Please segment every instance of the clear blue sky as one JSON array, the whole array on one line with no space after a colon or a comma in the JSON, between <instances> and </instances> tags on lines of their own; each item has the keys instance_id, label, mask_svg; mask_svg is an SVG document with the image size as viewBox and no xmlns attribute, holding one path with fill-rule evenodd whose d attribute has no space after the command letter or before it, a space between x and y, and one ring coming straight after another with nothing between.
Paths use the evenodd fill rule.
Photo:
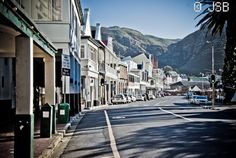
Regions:
<instances>
[{"instance_id":1,"label":"clear blue sky","mask_svg":"<svg viewBox=\"0 0 236 158\"><path fill-rule=\"evenodd\" d=\"M97 23L101 23L101 25L106 27L113 26L127 27L132 28L138 30L144 34L147 34L165 38L182 38L198 29L195 26L198 20L194 20L194 19L198 13L194 12L193 7L195 0L81 0L82 8L90 8L91 20L91 25L95 25Z\"/></svg>"}]
</instances>

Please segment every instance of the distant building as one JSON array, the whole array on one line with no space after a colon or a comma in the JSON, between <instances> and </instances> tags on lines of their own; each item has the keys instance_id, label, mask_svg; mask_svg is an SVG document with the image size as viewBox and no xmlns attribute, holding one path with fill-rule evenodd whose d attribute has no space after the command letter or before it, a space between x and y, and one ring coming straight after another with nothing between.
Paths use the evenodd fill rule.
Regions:
<instances>
[{"instance_id":1,"label":"distant building","mask_svg":"<svg viewBox=\"0 0 236 158\"><path fill-rule=\"evenodd\" d=\"M138 73L142 70L138 70L137 67L137 63L133 61L133 59L129 56L124 58L123 57L122 61L127 64L128 76L127 93L129 94L136 95L140 93L141 93L140 88L140 73Z\"/></svg>"},{"instance_id":2,"label":"distant building","mask_svg":"<svg viewBox=\"0 0 236 158\"><path fill-rule=\"evenodd\" d=\"M200 91L205 90L206 90L210 88L210 83L207 81L202 82L190 81L180 81L175 83L174 83L170 85L170 89L182 92L186 92L190 90L192 87L196 86L200 88L202 90Z\"/></svg>"},{"instance_id":3,"label":"distant building","mask_svg":"<svg viewBox=\"0 0 236 158\"><path fill-rule=\"evenodd\" d=\"M157 90L157 91L161 91L164 90L164 81L165 75L163 70L159 68L157 69L153 69L153 77L155 80L155 86Z\"/></svg>"},{"instance_id":4,"label":"distant building","mask_svg":"<svg viewBox=\"0 0 236 158\"><path fill-rule=\"evenodd\" d=\"M118 84L118 88L117 92L118 91L117 93L127 93L128 79L128 77L127 64L121 61L120 60L118 71L118 75L119 79Z\"/></svg>"}]
</instances>

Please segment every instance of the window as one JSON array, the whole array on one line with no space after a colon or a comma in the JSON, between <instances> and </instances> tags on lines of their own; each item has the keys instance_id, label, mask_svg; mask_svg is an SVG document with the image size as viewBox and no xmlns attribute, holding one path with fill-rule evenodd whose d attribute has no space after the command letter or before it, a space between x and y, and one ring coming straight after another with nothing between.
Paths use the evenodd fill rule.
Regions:
<instances>
[{"instance_id":1,"label":"window","mask_svg":"<svg viewBox=\"0 0 236 158\"><path fill-rule=\"evenodd\" d=\"M96 49L90 46L89 49L90 47L89 56L88 58L94 61L96 61Z\"/></svg>"},{"instance_id":2,"label":"window","mask_svg":"<svg viewBox=\"0 0 236 158\"><path fill-rule=\"evenodd\" d=\"M56 21L61 20L61 0L34 0L36 5L34 6L33 7L33 18L39 20L51 20Z\"/></svg>"},{"instance_id":3,"label":"window","mask_svg":"<svg viewBox=\"0 0 236 158\"><path fill-rule=\"evenodd\" d=\"M81 45L81 52L79 53L81 53L80 57L83 58L85 58L85 54L84 45Z\"/></svg>"}]
</instances>

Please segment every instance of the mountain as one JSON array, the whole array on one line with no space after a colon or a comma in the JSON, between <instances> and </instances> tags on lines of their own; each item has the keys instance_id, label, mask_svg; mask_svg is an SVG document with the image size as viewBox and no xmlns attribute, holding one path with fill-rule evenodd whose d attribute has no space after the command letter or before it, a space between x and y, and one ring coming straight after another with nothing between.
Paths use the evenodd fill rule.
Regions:
<instances>
[{"instance_id":1,"label":"mountain","mask_svg":"<svg viewBox=\"0 0 236 158\"><path fill-rule=\"evenodd\" d=\"M157 56L161 54L166 51L168 46L173 43L174 43L180 40L178 39L169 39L159 38L154 36L148 35L144 35L140 32L139 31L128 28L121 28L117 26L113 26L115 27L110 27L108 28L102 27L101 31L103 40L107 40L107 36L112 36L114 40L113 39L113 43L114 51L118 54L119 54L123 56L134 56L142 52L149 53L150 53Z\"/></svg>"},{"instance_id":2,"label":"mountain","mask_svg":"<svg viewBox=\"0 0 236 158\"><path fill-rule=\"evenodd\" d=\"M182 73L193 74L198 74L201 72L209 72L211 68L211 44L205 42L210 40L214 46L215 50L215 66L216 70L223 67L224 53L224 46L226 38L225 32L223 32L222 36L217 35L214 39L211 35L206 36L206 30L200 30L196 31L182 39L169 39L161 38L149 35L145 35L138 31L133 29L127 28L123 28L116 26L111 27L104 27L101 29L102 35L103 40L107 39L107 36L113 36L113 41L114 51L121 56L134 56L142 52L152 54L157 57L159 67L163 67L169 65L178 70Z\"/></svg>"},{"instance_id":3,"label":"mountain","mask_svg":"<svg viewBox=\"0 0 236 158\"><path fill-rule=\"evenodd\" d=\"M198 74L201 72L208 72L211 70L212 58L212 43L214 47L215 70L219 71L219 69L222 69L224 60L224 47L226 39L226 35L223 31L222 36L218 35L217 34L214 38L209 34L208 33L206 37L207 30L199 30L187 36L179 42L172 44L167 47L167 51L158 57L159 64L161 67L167 65L169 65L176 68L181 72L191 74ZM207 43L206 41L211 41L211 43Z\"/></svg>"}]
</instances>

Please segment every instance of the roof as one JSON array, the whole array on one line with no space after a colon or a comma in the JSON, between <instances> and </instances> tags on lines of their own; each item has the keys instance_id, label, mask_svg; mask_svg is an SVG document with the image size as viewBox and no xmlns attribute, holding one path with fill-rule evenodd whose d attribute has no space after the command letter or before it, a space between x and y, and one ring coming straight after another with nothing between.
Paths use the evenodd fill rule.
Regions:
<instances>
[{"instance_id":1,"label":"roof","mask_svg":"<svg viewBox=\"0 0 236 158\"><path fill-rule=\"evenodd\" d=\"M194 87L189 90L193 92L198 92L202 90L197 86L194 86Z\"/></svg>"},{"instance_id":2,"label":"roof","mask_svg":"<svg viewBox=\"0 0 236 158\"><path fill-rule=\"evenodd\" d=\"M174 77L177 77L178 75L179 74L175 71L169 71L168 74Z\"/></svg>"},{"instance_id":3,"label":"roof","mask_svg":"<svg viewBox=\"0 0 236 158\"><path fill-rule=\"evenodd\" d=\"M141 57L143 60L143 61L148 62L149 62L149 60L147 56L143 53L142 53L138 55L133 57L133 60L136 61L136 59L140 58Z\"/></svg>"},{"instance_id":4,"label":"roof","mask_svg":"<svg viewBox=\"0 0 236 158\"><path fill-rule=\"evenodd\" d=\"M123 60L121 61L132 60L132 57L131 56L127 56L121 59Z\"/></svg>"},{"instance_id":5,"label":"roof","mask_svg":"<svg viewBox=\"0 0 236 158\"><path fill-rule=\"evenodd\" d=\"M132 75L137 77L141 77L140 76L133 73L130 73L129 71L128 75Z\"/></svg>"},{"instance_id":6,"label":"roof","mask_svg":"<svg viewBox=\"0 0 236 158\"><path fill-rule=\"evenodd\" d=\"M171 86L180 86L191 87L196 86L201 87L202 86L206 87L210 87L210 85L209 81L205 82L195 82L182 80L182 81L177 82L170 85Z\"/></svg>"},{"instance_id":7,"label":"roof","mask_svg":"<svg viewBox=\"0 0 236 158\"><path fill-rule=\"evenodd\" d=\"M81 36L82 41L84 39L86 39L90 41L95 45L98 47L102 47L101 43L89 36Z\"/></svg>"},{"instance_id":8,"label":"roof","mask_svg":"<svg viewBox=\"0 0 236 158\"><path fill-rule=\"evenodd\" d=\"M128 65L124 62L120 61L119 64L120 65L127 67Z\"/></svg>"}]
</instances>

